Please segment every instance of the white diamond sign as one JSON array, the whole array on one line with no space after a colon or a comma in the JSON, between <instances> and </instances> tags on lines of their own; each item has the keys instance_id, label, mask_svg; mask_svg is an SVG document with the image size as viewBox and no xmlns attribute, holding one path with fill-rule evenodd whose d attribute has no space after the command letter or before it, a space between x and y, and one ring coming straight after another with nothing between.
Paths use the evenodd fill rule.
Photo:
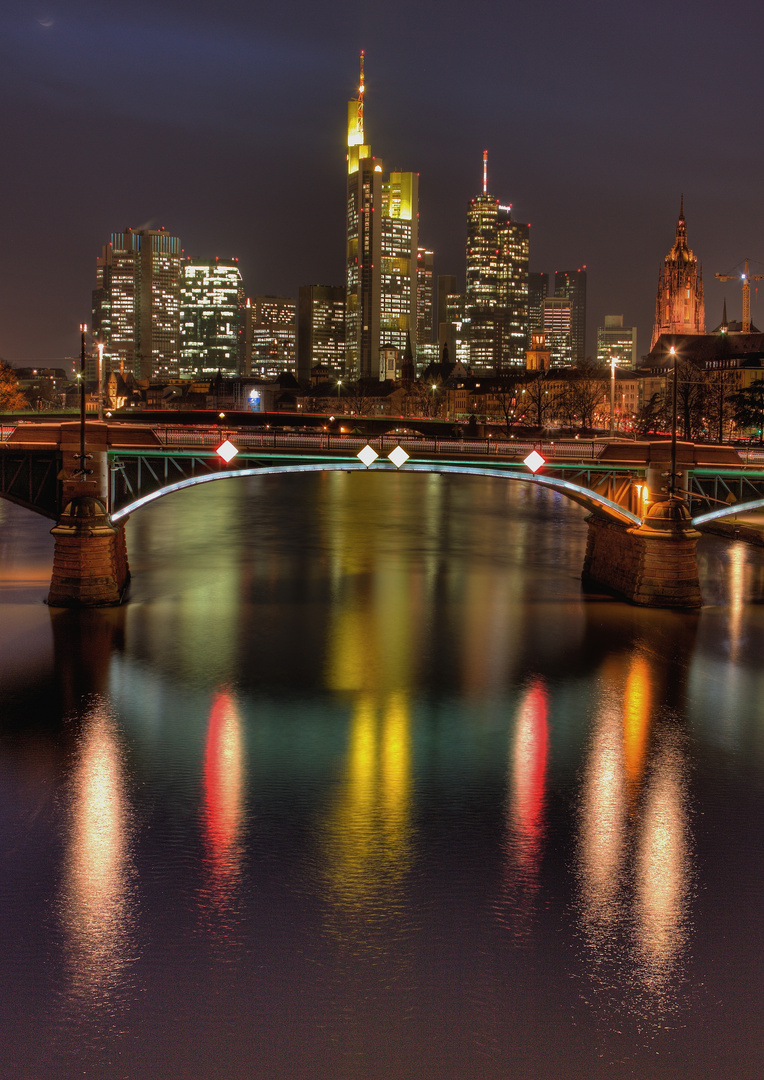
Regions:
<instances>
[{"instance_id":1,"label":"white diamond sign","mask_svg":"<svg viewBox=\"0 0 764 1080\"><path fill-rule=\"evenodd\" d=\"M394 464L396 468L400 468L409 458L410 455L398 444L389 455L388 453L388 459Z\"/></svg>"},{"instance_id":2,"label":"white diamond sign","mask_svg":"<svg viewBox=\"0 0 764 1080\"><path fill-rule=\"evenodd\" d=\"M378 453L367 443L357 455L357 456L367 468L378 458Z\"/></svg>"},{"instance_id":3,"label":"white diamond sign","mask_svg":"<svg viewBox=\"0 0 764 1080\"><path fill-rule=\"evenodd\" d=\"M524 460L524 464L534 473L546 463L545 459L534 449Z\"/></svg>"},{"instance_id":4,"label":"white diamond sign","mask_svg":"<svg viewBox=\"0 0 764 1080\"><path fill-rule=\"evenodd\" d=\"M216 449L216 453L228 464L239 452L237 448L227 439Z\"/></svg>"}]
</instances>

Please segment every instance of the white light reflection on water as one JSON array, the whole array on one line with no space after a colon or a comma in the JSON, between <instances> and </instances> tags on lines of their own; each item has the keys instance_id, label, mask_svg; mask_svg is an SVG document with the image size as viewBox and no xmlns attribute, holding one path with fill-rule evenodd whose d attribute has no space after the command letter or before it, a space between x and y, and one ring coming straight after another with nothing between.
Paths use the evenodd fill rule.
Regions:
<instances>
[{"instance_id":1,"label":"white light reflection on water","mask_svg":"<svg viewBox=\"0 0 764 1080\"><path fill-rule=\"evenodd\" d=\"M649 1018L656 1023L674 1008L680 987L689 939L689 907L692 879L691 851L686 808L686 763L670 721L665 720L650 738L652 688L649 669L639 656L631 658L625 684L615 662L605 674L605 688L589 745L583 778L577 838L578 914L584 947L585 977L594 994L595 1011L606 1017L625 1010L641 1021Z\"/></svg>"},{"instance_id":2,"label":"white light reflection on water","mask_svg":"<svg viewBox=\"0 0 764 1080\"><path fill-rule=\"evenodd\" d=\"M634 971L648 993L651 1009L658 1001L669 1006L672 984L676 979L689 934L689 910L691 870L686 803L685 764L672 736L667 732L661 739L646 788L635 861L635 927L637 964Z\"/></svg>"},{"instance_id":3,"label":"white light reflection on water","mask_svg":"<svg viewBox=\"0 0 764 1080\"><path fill-rule=\"evenodd\" d=\"M100 699L93 704L83 718L67 799L68 821L65 856L59 902L69 976L68 992L80 1015L95 1007L109 1009L124 986L126 968L135 953L131 807L126 788L126 771L116 724L106 704Z\"/></svg>"}]
</instances>

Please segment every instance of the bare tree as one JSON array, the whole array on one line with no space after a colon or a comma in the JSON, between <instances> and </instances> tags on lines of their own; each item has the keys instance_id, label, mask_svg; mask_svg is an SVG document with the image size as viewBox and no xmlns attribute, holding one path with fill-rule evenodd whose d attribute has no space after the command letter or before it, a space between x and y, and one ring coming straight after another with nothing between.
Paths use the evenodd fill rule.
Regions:
<instances>
[{"instance_id":1,"label":"bare tree","mask_svg":"<svg viewBox=\"0 0 764 1080\"><path fill-rule=\"evenodd\" d=\"M507 435L511 434L512 427L519 421L518 410L518 401L520 384L522 380L520 375L505 374L500 377L494 389L493 396L497 403L503 420L504 429Z\"/></svg>"}]
</instances>

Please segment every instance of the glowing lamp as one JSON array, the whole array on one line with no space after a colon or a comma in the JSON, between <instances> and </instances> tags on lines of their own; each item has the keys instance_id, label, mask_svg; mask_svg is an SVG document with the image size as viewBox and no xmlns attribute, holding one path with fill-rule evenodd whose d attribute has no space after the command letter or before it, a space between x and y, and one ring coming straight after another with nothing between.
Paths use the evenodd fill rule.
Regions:
<instances>
[{"instance_id":1,"label":"glowing lamp","mask_svg":"<svg viewBox=\"0 0 764 1080\"><path fill-rule=\"evenodd\" d=\"M537 452L534 449L524 460L524 464L529 468L531 472L535 474L546 462L542 455Z\"/></svg>"},{"instance_id":2,"label":"glowing lamp","mask_svg":"<svg viewBox=\"0 0 764 1080\"><path fill-rule=\"evenodd\" d=\"M388 458L395 466L398 469L408 460L410 455L398 444L388 455Z\"/></svg>"},{"instance_id":3,"label":"glowing lamp","mask_svg":"<svg viewBox=\"0 0 764 1080\"><path fill-rule=\"evenodd\" d=\"M357 456L367 468L379 457L378 453L367 443L357 455Z\"/></svg>"},{"instance_id":4,"label":"glowing lamp","mask_svg":"<svg viewBox=\"0 0 764 1080\"><path fill-rule=\"evenodd\" d=\"M215 451L227 464L238 454L238 450L227 438Z\"/></svg>"}]
</instances>

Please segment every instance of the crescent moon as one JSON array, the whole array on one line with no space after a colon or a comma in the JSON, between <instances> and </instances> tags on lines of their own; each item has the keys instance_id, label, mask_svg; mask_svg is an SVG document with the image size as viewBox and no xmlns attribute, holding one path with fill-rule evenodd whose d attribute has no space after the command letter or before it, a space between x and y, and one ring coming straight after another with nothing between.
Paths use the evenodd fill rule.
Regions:
<instances>
[{"instance_id":1,"label":"crescent moon","mask_svg":"<svg viewBox=\"0 0 764 1080\"><path fill-rule=\"evenodd\" d=\"M49 28L53 26L55 20L52 18L41 19L39 18L35 21L37 21L39 25L45 28Z\"/></svg>"}]
</instances>

